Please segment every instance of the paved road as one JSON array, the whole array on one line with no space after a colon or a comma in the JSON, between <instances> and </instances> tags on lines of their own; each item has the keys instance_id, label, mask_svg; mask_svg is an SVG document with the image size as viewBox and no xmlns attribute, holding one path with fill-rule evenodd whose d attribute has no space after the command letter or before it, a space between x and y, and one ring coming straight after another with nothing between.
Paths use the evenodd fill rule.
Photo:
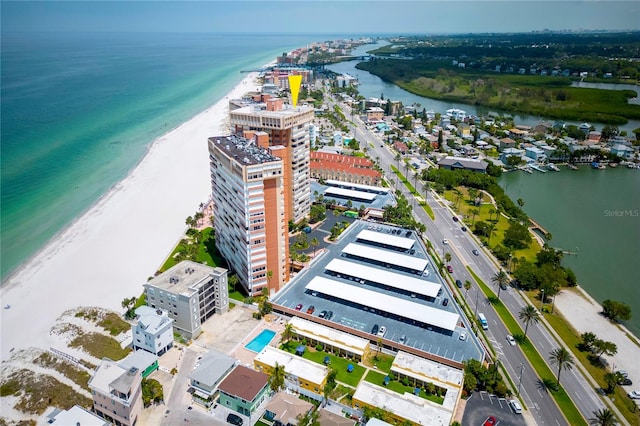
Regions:
<instances>
[{"instance_id":1,"label":"paved road","mask_svg":"<svg viewBox=\"0 0 640 426\"><path fill-rule=\"evenodd\" d=\"M517 386L521 371L523 371L521 389L524 402L531 411L537 423L541 425L567 424L552 397L548 395L534 371L518 346L512 347L506 343L507 330L495 312L481 296L477 297L479 288L474 284L467 295L471 306L475 308L475 300L479 298L477 310L483 309L490 326L487 335L498 353L498 357ZM426 199L437 217L434 222L423 210L415 207L414 211L419 220L427 226L426 236L440 255L449 251L452 256L453 278L475 282L465 267L470 266L484 282L490 285L492 277L499 269L488 254L482 249L469 233L461 231L461 224L452 220L453 213L429 195ZM588 380L575 368L569 371L563 371L561 378L563 386L585 418L591 418L594 410L605 407ZM358 117L354 115L354 121L357 127L357 140L368 143L369 153L372 159L378 159L381 167L392 181L395 175L391 172L390 165L396 166L395 153L390 150L387 145L383 145L379 136L370 131ZM528 332L528 338L544 358L548 358L548 353L560 346L543 326L530 325ZM500 292L503 302L518 321L518 313L525 304L522 298L515 289ZM411 203L414 199L402 183L396 181L394 188L399 189ZM474 248L480 250L480 255L476 256L471 253ZM443 244L444 239L448 240L448 244Z\"/></svg>"}]
</instances>

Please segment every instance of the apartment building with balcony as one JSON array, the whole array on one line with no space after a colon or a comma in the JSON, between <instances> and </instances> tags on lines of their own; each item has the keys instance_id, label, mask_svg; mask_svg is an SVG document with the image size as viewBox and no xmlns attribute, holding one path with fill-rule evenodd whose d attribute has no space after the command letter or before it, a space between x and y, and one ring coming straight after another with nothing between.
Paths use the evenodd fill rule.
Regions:
<instances>
[{"instance_id":1,"label":"apartment building with balcony","mask_svg":"<svg viewBox=\"0 0 640 426\"><path fill-rule=\"evenodd\" d=\"M297 106L285 105L282 99L267 99L265 103L258 103L230 111L230 121L232 132L239 135L246 131L265 132L268 136L268 146L284 146L287 155L283 155L286 218L297 223L309 215L311 203L310 184L310 131L309 126L314 118L314 108L309 106Z\"/></svg>"},{"instance_id":2,"label":"apartment building with balcony","mask_svg":"<svg viewBox=\"0 0 640 426\"><path fill-rule=\"evenodd\" d=\"M102 418L118 426L135 426L143 407L142 396L142 377L137 368L128 369L105 357L98 366L88 383L92 395L94 412Z\"/></svg>"},{"instance_id":3,"label":"apartment building with balcony","mask_svg":"<svg viewBox=\"0 0 640 426\"><path fill-rule=\"evenodd\" d=\"M147 305L155 309L166 311L169 318L173 319L173 327L174 331L189 339L197 337L201 332L201 327L204 322L213 315L227 312L229 308L227 276L227 270L219 267L214 268L209 266L191 261L182 261L144 284Z\"/></svg>"},{"instance_id":4,"label":"apartment building with balcony","mask_svg":"<svg viewBox=\"0 0 640 426\"><path fill-rule=\"evenodd\" d=\"M214 226L216 234L216 246L229 265L237 274L239 281L250 295L260 295L263 288L269 288L269 292L276 292L289 278L288 261L289 253L284 181L287 175L287 169L284 165L288 153L284 146L268 146L266 134L258 132L252 139L234 135L208 138L209 145L212 195L214 206Z\"/></svg>"}]
</instances>

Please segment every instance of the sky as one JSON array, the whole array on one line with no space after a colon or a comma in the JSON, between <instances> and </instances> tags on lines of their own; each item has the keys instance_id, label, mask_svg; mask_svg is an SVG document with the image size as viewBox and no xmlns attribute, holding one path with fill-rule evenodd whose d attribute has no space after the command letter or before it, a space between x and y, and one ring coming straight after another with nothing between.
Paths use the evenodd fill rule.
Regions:
<instances>
[{"instance_id":1,"label":"sky","mask_svg":"<svg viewBox=\"0 0 640 426\"><path fill-rule=\"evenodd\" d=\"M421 34L503 32L524 32L546 30L640 30L640 0L566 1L511 0L385 1L368 0L364 1L199 1L185 2L163 1L3 1L0 5L2 31L139 32L298 33L339 34Z\"/></svg>"}]
</instances>

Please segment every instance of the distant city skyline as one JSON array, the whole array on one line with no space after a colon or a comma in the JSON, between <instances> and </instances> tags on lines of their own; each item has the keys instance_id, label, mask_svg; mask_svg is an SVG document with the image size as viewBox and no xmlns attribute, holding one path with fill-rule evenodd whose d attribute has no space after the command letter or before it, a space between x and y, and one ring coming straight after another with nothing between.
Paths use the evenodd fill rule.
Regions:
<instances>
[{"instance_id":1,"label":"distant city skyline","mask_svg":"<svg viewBox=\"0 0 640 426\"><path fill-rule=\"evenodd\" d=\"M78 2L56 1L2 1L2 31L101 32L188 32L255 33L348 34L359 35L396 34L440 34L506 32L608 30L613 31L640 30L640 2L634 0L612 1L538 1L534 0L490 1L408 1L404 2L384 1L299 1L204 1L182 2L146 1L96 1Z\"/></svg>"}]
</instances>

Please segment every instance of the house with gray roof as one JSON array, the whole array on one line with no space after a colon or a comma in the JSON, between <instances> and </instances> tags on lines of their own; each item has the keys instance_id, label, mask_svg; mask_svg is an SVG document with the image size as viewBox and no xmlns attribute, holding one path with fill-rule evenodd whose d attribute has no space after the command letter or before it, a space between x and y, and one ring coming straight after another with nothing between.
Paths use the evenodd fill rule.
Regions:
<instances>
[{"instance_id":1,"label":"house with gray roof","mask_svg":"<svg viewBox=\"0 0 640 426\"><path fill-rule=\"evenodd\" d=\"M197 366L188 377L190 382L194 402L204 406L209 407L216 398L219 384L223 381L236 365L236 359L211 349L210 351L199 360Z\"/></svg>"},{"instance_id":2,"label":"house with gray roof","mask_svg":"<svg viewBox=\"0 0 640 426\"><path fill-rule=\"evenodd\" d=\"M135 310L137 320L132 326L132 347L134 351L141 349L158 356L161 356L173 346L173 324L174 320L168 317L168 312L160 309L154 309L148 306L141 306Z\"/></svg>"},{"instance_id":3,"label":"house with gray roof","mask_svg":"<svg viewBox=\"0 0 640 426\"><path fill-rule=\"evenodd\" d=\"M476 171L474 172L486 173L486 171L488 164L487 162L483 160L473 159L461 157L453 157L447 156L438 162L439 167L450 170L459 170L457 169Z\"/></svg>"}]
</instances>

